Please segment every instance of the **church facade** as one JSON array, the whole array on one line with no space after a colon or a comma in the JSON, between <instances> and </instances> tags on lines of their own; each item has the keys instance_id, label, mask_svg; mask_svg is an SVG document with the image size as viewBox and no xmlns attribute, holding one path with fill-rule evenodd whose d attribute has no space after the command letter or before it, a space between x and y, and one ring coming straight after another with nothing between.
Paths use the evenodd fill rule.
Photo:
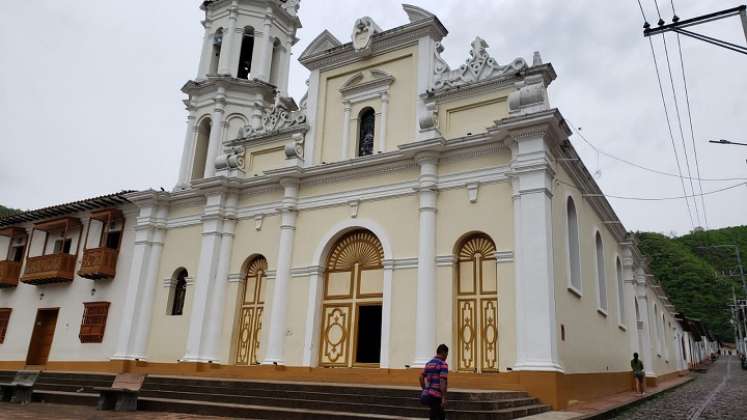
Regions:
<instances>
[{"instance_id":1,"label":"church facade","mask_svg":"<svg viewBox=\"0 0 747 420\"><path fill-rule=\"evenodd\" d=\"M27 255L18 260L16 285L0 292L0 308L11 309L5 343L0 344L0 367L15 368L37 364L59 369L119 371L340 382L365 381L382 384L409 384L440 343L449 345L453 387L523 389L556 406L630 388L629 360L633 351L639 351L652 381L679 373L694 362L696 337L682 327L675 309L646 270L645 261L568 139L571 132L561 113L551 106L547 90L557 74L538 54L505 62L492 56L486 41L478 37L465 49L466 63L454 68L440 56L447 31L438 18L424 9L404 4L408 24L384 31L368 16L355 21L349 43L324 30L298 57L309 71L308 92L297 102L287 94L290 57L300 24L297 0L217 0L203 2L205 34L197 76L183 86L188 117L178 181L174 190L118 193L114 202L98 199L1 220L10 259L15 241L29 242ZM51 321L51 332L33 333L44 308L58 308L62 319L77 319L94 299L111 314L98 345L85 343L66 322ZM28 281L33 255L63 258L71 265L65 281ZM76 248L83 241L114 260L116 272L92 274L82 269L89 247ZM52 350L41 361L26 356L47 339ZM79 238L66 244L71 231Z\"/></svg>"}]
</instances>

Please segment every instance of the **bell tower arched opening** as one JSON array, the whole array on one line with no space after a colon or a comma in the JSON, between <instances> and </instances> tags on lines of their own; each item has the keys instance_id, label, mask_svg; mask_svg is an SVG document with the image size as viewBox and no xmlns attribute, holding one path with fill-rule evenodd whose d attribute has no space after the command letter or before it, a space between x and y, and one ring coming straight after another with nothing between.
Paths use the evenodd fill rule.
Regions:
<instances>
[{"instance_id":1,"label":"bell tower arched opening","mask_svg":"<svg viewBox=\"0 0 747 420\"><path fill-rule=\"evenodd\" d=\"M210 118L205 118L200 123L197 130L197 135L195 143L194 156L191 179L194 180L203 178L205 173L207 156L208 155L209 141L212 124Z\"/></svg>"},{"instance_id":2,"label":"bell tower arched opening","mask_svg":"<svg viewBox=\"0 0 747 420\"><path fill-rule=\"evenodd\" d=\"M248 79L251 72L252 64L252 58L254 47L254 30L250 25L244 29L241 40L241 45L239 59L239 63L237 73L237 77L240 79Z\"/></svg>"}]
</instances>

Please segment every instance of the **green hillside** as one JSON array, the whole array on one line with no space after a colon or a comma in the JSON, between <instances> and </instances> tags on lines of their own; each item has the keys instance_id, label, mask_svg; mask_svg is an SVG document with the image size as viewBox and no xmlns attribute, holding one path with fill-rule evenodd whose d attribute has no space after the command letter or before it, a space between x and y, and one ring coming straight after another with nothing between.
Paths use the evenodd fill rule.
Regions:
<instances>
[{"instance_id":1,"label":"green hillside","mask_svg":"<svg viewBox=\"0 0 747 420\"><path fill-rule=\"evenodd\" d=\"M747 257L747 226L740 226L708 231L697 231L674 239L657 233L644 232L636 234L641 251L650 258L650 270L660 281L673 304L688 317L702 320L710 331L725 341L733 341L733 328L729 322L730 316L727 305L732 302L732 286L736 292L739 299L743 295L741 281L738 274L738 267L735 249L731 247L714 247L738 244L743 258Z\"/></svg>"},{"instance_id":2,"label":"green hillside","mask_svg":"<svg viewBox=\"0 0 747 420\"><path fill-rule=\"evenodd\" d=\"M0 218L4 217L20 212L21 210L14 209L5 207L1 205L0 206Z\"/></svg>"}]
</instances>

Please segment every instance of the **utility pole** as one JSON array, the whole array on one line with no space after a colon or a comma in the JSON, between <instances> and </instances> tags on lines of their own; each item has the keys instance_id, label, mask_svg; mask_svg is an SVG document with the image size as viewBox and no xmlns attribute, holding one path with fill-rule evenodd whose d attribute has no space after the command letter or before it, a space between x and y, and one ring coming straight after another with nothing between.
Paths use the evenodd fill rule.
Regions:
<instances>
[{"instance_id":1,"label":"utility pole","mask_svg":"<svg viewBox=\"0 0 747 420\"><path fill-rule=\"evenodd\" d=\"M739 318L738 308L737 303L735 291L733 285L732 288L733 301L732 310L732 318L734 323L735 331L735 339L737 347L737 351L743 352L743 348L744 342L742 332L742 327Z\"/></svg>"},{"instance_id":2,"label":"utility pole","mask_svg":"<svg viewBox=\"0 0 747 420\"><path fill-rule=\"evenodd\" d=\"M743 5L740 6L688 19L682 20L675 14L672 18L672 23L668 24L661 18L658 22L658 27L654 28L647 22L644 23L644 29L643 33L644 37L660 34L671 31L680 34L705 42L747 55L747 47L736 44L684 29L684 28L698 25L734 16L739 16L742 23L746 42L747 40L747 6Z\"/></svg>"}]
</instances>

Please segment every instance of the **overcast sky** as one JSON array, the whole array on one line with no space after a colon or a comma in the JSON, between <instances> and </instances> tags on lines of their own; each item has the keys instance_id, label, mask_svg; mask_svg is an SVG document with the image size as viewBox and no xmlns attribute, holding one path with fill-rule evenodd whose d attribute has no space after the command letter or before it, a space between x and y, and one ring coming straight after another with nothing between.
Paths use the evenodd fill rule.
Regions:
<instances>
[{"instance_id":1,"label":"overcast sky","mask_svg":"<svg viewBox=\"0 0 747 420\"><path fill-rule=\"evenodd\" d=\"M172 188L176 180L186 125L180 87L196 74L203 34L199 1L171 0L25 0L0 3L0 204L27 210L127 189ZM641 35L642 18L635 0L596 1L590 0L409 0L437 14L449 31L443 55L454 68L466 60L472 38L479 35L489 43L491 53L501 65L520 55L530 61L533 51L540 51L545 62L551 62L559 75L550 89L550 101L601 150L650 168L677 173L649 45ZM747 56L683 37L682 42L701 177L706 178L747 178L747 147L708 144L707 139L722 138L747 142ZM385 30L408 22L398 1L302 0L299 14L304 26L298 33L300 40L293 51L295 57L325 28L346 43L356 18L369 15ZM654 174L599 155L575 136L571 139L606 195L640 197L675 197L683 194L680 178ZM609 198L627 229L686 233L692 226L684 200L647 202ZM705 197L709 227L720 227L747 223L747 187L743 186ZM676 38L667 38L693 178L697 177L684 100ZM739 5L738 0L674 1L678 16L686 18ZM687 172L660 36L654 40L683 171ZM733 18L699 27L698 31L744 45L745 39L738 18ZM298 102L303 93L308 72L293 59L289 89ZM739 183L734 181L702 182L706 193ZM642 0L650 22L656 22L654 0ZM669 0L658 1L667 21L672 15ZM703 209L698 199L698 212L703 226Z\"/></svg>"}]
</instances>

